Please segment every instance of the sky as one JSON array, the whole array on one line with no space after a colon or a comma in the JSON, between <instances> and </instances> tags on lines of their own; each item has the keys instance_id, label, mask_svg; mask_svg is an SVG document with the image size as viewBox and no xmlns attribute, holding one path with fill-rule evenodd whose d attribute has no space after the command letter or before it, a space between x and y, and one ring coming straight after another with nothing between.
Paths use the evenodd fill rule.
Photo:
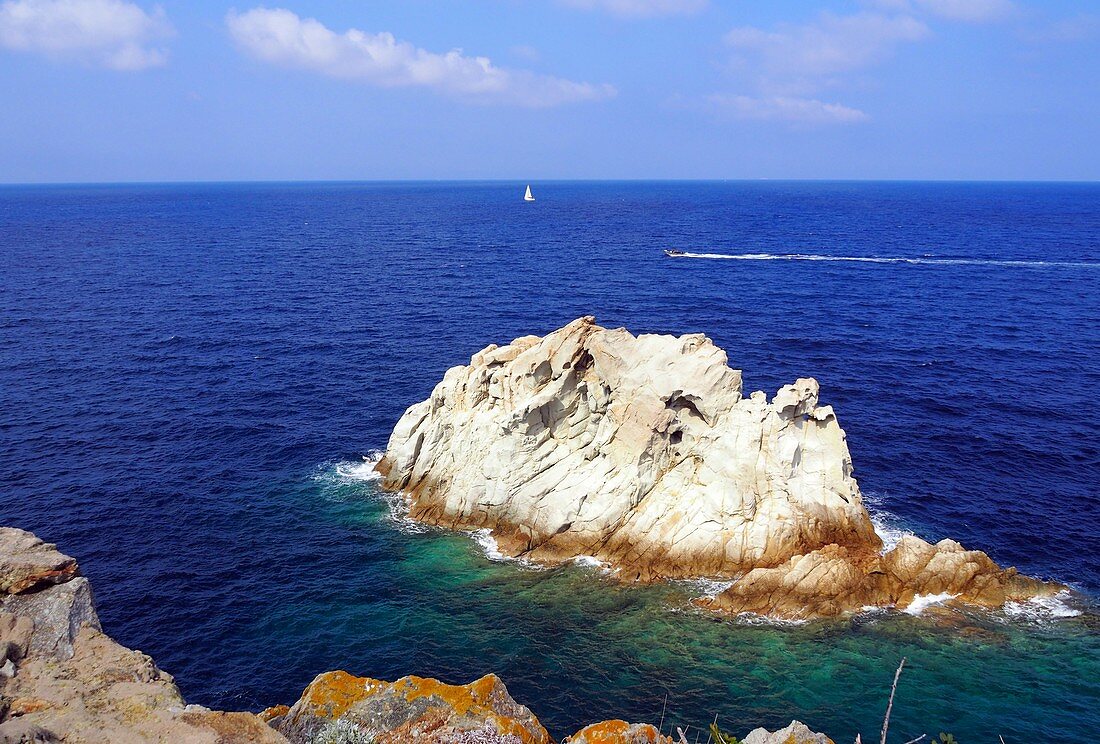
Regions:
<instances>
[{"instance_id":1,"label":"sky","mask_svg":"<svg viewBox=\"0 0 1100 744\"><path fill-rule=\"evenodd\" d=\"M0 0L0 183L154 181L440 179L834 179L1100 180L1100 3L1096 0L527 0L269 0L266 6L246 0Z\"/></svg>"}]
</instances>

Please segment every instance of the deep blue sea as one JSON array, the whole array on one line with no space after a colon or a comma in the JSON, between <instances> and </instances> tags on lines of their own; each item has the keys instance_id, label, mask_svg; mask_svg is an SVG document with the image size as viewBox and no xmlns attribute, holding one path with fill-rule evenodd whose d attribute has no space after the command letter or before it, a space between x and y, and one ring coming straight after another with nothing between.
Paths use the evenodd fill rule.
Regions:
<instances>
[{"instance_id":1,"label":"deep blue sea","mask_svg":"<svg viewBox=\"0 0 1100 744\"><path fill-rule=\"evenodd\" d=\"M521 202L522 183L471 183L58 186L0 188L0 523L32 530L78 558L96 590L103 625L119 642L152 654L192 702L241 710L294 701L316 673L336 668L389 680L412 672L463 683L493 670L558 738L591 721L612 717L656 721L698 726L714 719L737 734L799 718L840 741L875 740L894 668L907 656L890 730L899 740L951 730L961 743L1092 740L1100 735L1100 622L1092 612L1060 619L1039 611L977 614L963 627L892 612L797 626L719 620L688 609L696 585L622 586L580 566L540 571L493 560L470 538L399 523L356 462L379 447L406 406L425 398L446 370L489 343L547 332L584 313L637 332L706 332L744 372L746 393L813 375L847 432L857 477L880 523L933 540L949 536L1031 574L1067 582L1095 601L1100 581L1100 184L750 183L535 183L535 204ZM664 258L665 247L701 256Z\"/></svg>"}]
</instances>

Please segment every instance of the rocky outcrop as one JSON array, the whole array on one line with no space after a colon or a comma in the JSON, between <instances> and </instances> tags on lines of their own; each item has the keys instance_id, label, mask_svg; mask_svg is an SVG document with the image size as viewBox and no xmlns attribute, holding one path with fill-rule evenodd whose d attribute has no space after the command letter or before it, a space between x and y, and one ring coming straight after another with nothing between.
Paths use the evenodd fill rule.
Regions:
<instances>
[{"instance_id":1,"label":"rocky outcrop","mask_svg":"<svg viewBox=\"0 0 1100 744\"><path fill-rule=\"evenodd\" d=\"M625 721L616 719L589 725L563 740L563 744L675 744L674 739L663 735L652 724L631 724Z\"/></svg>"},{"instance_id":2,"label":"rocky outcrop","mask_svg":"<svg viewBox=\"0 0 1100 744\"><path fill-rule=\"evenodd\" d=\"M75 559L59 552L53 544L46 543L30 532L12 528L0 528L0 596L18 595L39 588L68 581L79 572Z\"/></svg>"},{"instance_id":3,"label":"rocky outcrop","mask_svg":"<svg viewBox=\"0 0 1100 744\"><path fill-rule=\"evenodd\" d=\"M909 607L923 598L998 608L1008 601L1022 601L1038 596L1054 594L1066 588L1019 575L1014 568L1001 569L984 552L964 550L958 542L946 539L934 545L912 536L905 536L894 549L881 556L831 545L794 558L778 568L755 568L718 596L696 600L700 606L735 613L747 612L792 620L834 616L874 606Z\"/></svg>"},{"instance_id":4,"label":"rocky outcrop","mask_svg":"<svg viewBox=\"0 0 1100 744\"><path fill-rule=\"evenodd\" d=\"M503 553L549 563L589 555L617 566L623 576L645 580L666 577L731 576L756 566L772 566L830 543L877 550L880 543L862 503L843 433L830 406L818 405L818 382L805 378L783 388L768 402L763 392L742 397L740 372L729 367L725 353L703 335L635 337L623 329L606 330L586 316L544 337L523 337L504 347L490 346L473 356L469 365L450 369L428 399L409 408L397 424L379 466L386 488L406 492L414 519L459 530L490 528Z\"/></svg>"},{"instance_id":5,"label":"rocky outcrop","mask_svg":"<svg viewBox=\"0 0 1100 744\"><path fill-rule=\"evenodd\" d=\"M522 337L503 347L492 345L474 355L469 365L449 369L428 400L411 406L399 420L378 467L386 489L405 492L411 518L457 530L489 529L503 554L551 563L589 556L611 564L623 578L646 580L687 577L738 579L728 591L699 603L711 609L798 618L833 616L871 605L907 607L917 595L951 593L959 600L992 606L1065 589L1018 576L1014 569L1002 570L985 555L947 540L934 546L912 538L884 556L857 486L844 434L831 407L819 404L818 382L807 378L781 388L769 402L761 391L743 398L740 371L729 368L725 353L704 336L634 336L623 329L604 329L586 316L544 337Z\"/></svg>"},{"instance_id":6,"label":"rocky outcrop","mask_svg":"<svg viewBox=\"0 0 1100 744\"><path fill-rule=\"evenodd\" d=\"M743 739L742 744L834 744L833 740L823 734L813 732L804 723L793 721L786 727L771 733L763 728L754 729Z\"/></svg>"},{"instance_id":7,"label":"rocky outcrop","mask_svg":"<svg viewBox=\"0 0 1100 744\"><path fill-rule=\"evenodd\" d=\"M101 632L87 579L80 576L76 561L21 529L0 528L0 641L0 742L66 742L70 744L139 744L170 741L188 744L279 743L287 740L251 713L223 713L186 705L170 675L159 670L148 656L121 646Z\"/></svg>"},{"instance_id":8,"label":"rocky outcrop","mask_svg":"<svg viewBox=\"0 0 1100 744\"><path fill-rule=\"evenodd\" d=\"M300 700L284 714L269 722L292 742L307 742L321 732L330 721L340 720L358 728L376 744L397 744L408 741L436 742L446 744L468 735L471 741L489 738L512 738L520 744L552 744L549 735L531 712L511 698L503 682L492 674L466 685L449 685L433 679L409 676L391 683L369 678L356 677L341 671L322 673L307 687Z\"/></svg>"}]
</instances>

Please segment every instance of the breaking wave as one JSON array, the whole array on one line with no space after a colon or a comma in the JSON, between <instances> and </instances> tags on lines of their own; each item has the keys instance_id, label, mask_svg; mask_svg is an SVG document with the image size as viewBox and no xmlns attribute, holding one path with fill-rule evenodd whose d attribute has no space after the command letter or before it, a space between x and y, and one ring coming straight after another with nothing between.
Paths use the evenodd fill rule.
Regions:
<instances>
[{"instance_id":1,"label":"breaking wave","mask_svg":"<svg viewBox=\"0 0 1100 744\"><path fill-rule=\"evenodd\" d=\"M1003 609L1004 614L1010 618L1041 623L1046 623L1061 619L1077 617L1083 614L1082 610L1075 608L1072 603L1072 593L1064 591L1052 596L1035 597L1025 602L1007 602Z\"/></svg>"},{"instance_id":2,"label":"breaking wave","mask_svg":"<svg viewBox=\"0 0 1100 744\"><path fill-rule=\"evenodd\" d=\"M389 492L370 485L381 481L382 475L375 469L384 453L378 450L372 450L359 461L341 461L320 465L319 472L314 476L314 480L337 488L327 489L329 497L339 501L365 497L383 502L387 507L387 519L401 532L408 534L423 534L431 528L408 517L409 505L403 492ZM348 487L360 486L360 489L350 488L352 496L348 494Z\"/></svg>"},{"instance_id":3,"label":"breaking wave","mask_svg":"<svg viewBox=\"0 0 1100 744\"><path fill-rule=\"evenodd\" d=\"M345 461L336 463L334 470L337 476L345 479L357 481L374 481L381 480L382 476L376 469L384 453L377 450L373 450L363 457L361 462L349 462Z\"/></svg>"},{"instance_id":4,"label":"breaking wave","mask_svg":"<svg viewBox=\"0 0 1100 744\"><path fill-rule=\"evenodd\" d=\"M916 536L913 532L902 527L896 516L882 508L881 504L883 499L879 494L871 493L864 493L863 498L864 504L876 533L883 542L882 555L891 550L906 536Z\"/></svg>"},{"instance_id":5,"label":"breaking wave","mask_svg":"<svg viewBox=\"0 0 1100 744\"><path fill-rule=\"evenodd\" d=\"M493 562L514 564L523 568L534 570L541 570L547 567L524 558L512 557L504 554L500 551L499 546L490 529L484 528L465 532L469 537L478 545L486 558Z\"/></svg>"},{"instance_id":6,"label":"breaking wave","mask_svg":"<svg viewBox=\"0 0 1100 744\"><path fill-rule=\"evenodd\" d=\"M919 594L915 595L912 601L903 611L908 614L916 616L921 614L924 610L931 606L944 604L958 596L957 594L947 593L940 593L936 594Z\"/></svg>"}]
</instances>

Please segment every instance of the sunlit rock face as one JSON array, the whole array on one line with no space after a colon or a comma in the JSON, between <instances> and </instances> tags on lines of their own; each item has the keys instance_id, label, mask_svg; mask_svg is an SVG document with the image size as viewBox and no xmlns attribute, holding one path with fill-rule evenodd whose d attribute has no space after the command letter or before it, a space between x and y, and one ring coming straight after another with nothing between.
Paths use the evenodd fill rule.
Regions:
<instances>
[{"instance_id":1,"label":"sunlit rock face","mask_svg":"<svg viewBox=\"0 0 1100 744\"><path fill-rule=\"evenodd\" d=\"M819 383L808 377L781 388L769 402L762 391L743 398L741 372L728 366L726 354L702 334L634 336L624 329L606 329L585 316L544 337L526 336L501 347L492 344L472 357L469 365L450 368L427 400L411 406L397 423L379 467L385 489L405 492L413 519L454 529L489 529L503 554L549 564L586 556L608 563L625 579L725 577L737 580L728 590L699 604L728 613L748 612L788 618L835 616L872 606L908 607L922 595L949 595L959 601L993 606L1059 591L1065 588L1028 579L948 540L932 545L911 537L885 555L860 496L844 434L831 407L819 404Z\"/></svg>"},{"instance_id":2,"label":"sunlit rock face","mask_svg":"<svg viewBox=\"0 0 1100 744\"><path fill-rule=\"evenodd\" d=\"M730 576L756 566L774 566L830 543L875 551L881 546L862 503L844 436L831 407L818 405L818 382L804 378L782 388L769 403L762 392L743 398L740 371L728 367L726 354L703 335L632 335L624 329L605 329L586 316L544 337L522 337L503 347L491 346L474 355L469 365L450 369L428 399L409 408L396 426L380 466L386 488L407 492L414 519L457 529L490 528L503 553L548 563L588 555L613 564L624 577L646 580L663 577Z\"/></svg>"},{"instance_id":3,"label":"sunlit rock face","mask_svg":"<svg viewBox=\"0 0 1100 744\"><path fill-rule=\"evenodd\" d=\"M492 673L466 685L450 685L431 678L407 676L392 683L337 671L321 674L307 687L299 701L288 709L275 711L269 722L295 744L326 740L325 734L334 722L342 723L376 744L402 744L415 741L430 744L552 744L551 738L531 711L511 698L503 682Z\"/></svg>"},{"instance_id":4,"label":"sunlit rock face","mask_svg":"<svg viewBox=\"0 0 1100 744\"><path fill-rule=\"evenodd\" d=\"M863 608L884 606L906 609L928 602L999 607L1010 601L1019 602L1042 596L1051 596L1067 589L1062 585L1043 582L1018 574L1014 568L1002 569L982 551L967 551L956 541L944 540L934 545L913 536L905 536L894 549L881 556L831 545L794 558L777 568L755 568L718 596L696 600L700 606L733 614L750 613L791 620L831 617L859 611Z\"/></svg>"}]
</instances>

